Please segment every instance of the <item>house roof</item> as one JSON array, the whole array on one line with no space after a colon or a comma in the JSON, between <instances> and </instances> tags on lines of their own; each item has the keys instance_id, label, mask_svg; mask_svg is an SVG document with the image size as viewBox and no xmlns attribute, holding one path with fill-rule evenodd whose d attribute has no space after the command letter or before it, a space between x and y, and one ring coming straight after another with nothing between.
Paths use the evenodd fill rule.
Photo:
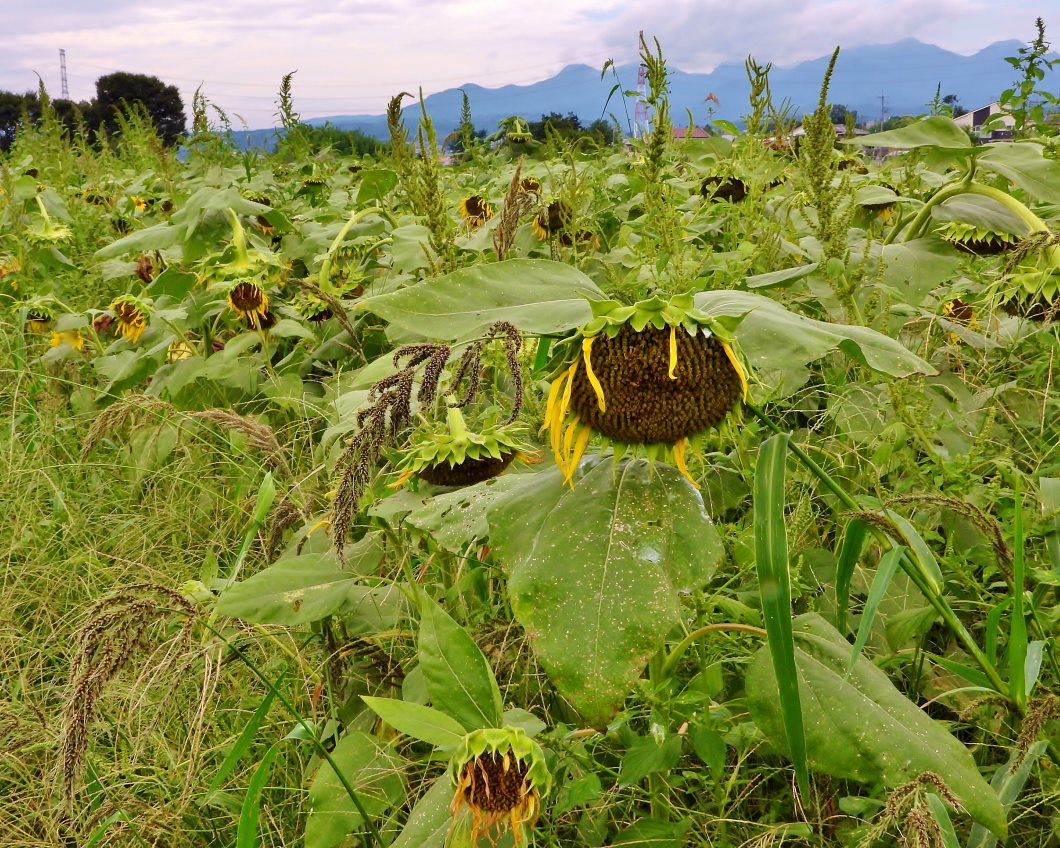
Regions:
<instances>
[{"instance_id":1,"label":"house roof","mask_svg":"<svg viewBox=\"0 0 1060 848\"><path fill-rule=\"evenodd\" d=\"M708 138L711 136L705 130L699 127L692 127L692 138ZM673 137L681 139L687 137L687 127L673 127Z\"/></svg>"}]
</instances>

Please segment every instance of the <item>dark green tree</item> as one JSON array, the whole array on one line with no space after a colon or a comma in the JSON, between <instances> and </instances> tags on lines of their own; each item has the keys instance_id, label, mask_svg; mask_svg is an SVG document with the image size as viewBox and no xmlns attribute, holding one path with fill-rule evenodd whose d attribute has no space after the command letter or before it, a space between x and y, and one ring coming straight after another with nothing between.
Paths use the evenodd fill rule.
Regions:
<instances>
[{"instance_id":1,"label":"dark green tree","mask_svg":"<svg viewBox=\"0 0 1060 848\"><path fill-rule=\"evenodd\" d=\"M116 72L99 78L96 82L97 95L93 105L93 114L88 116L90 123L103 126L108 132L116 132L118 128L117 115L119 110L138 103L148 112L163 143L170 146L176 144L186 130L186 118L181 97L177 88L166 84L156 77L152 76L122 72Z\"/></svg>"},{"instance_id":2,"label":"dark green tree","mask_svg":"<svg viewBox=\"0 0 1060 848\"><path fill-rule=\"evenodd\" d=\"M856 124L857 114L856 110L849 110L844 104L830 104L830 116L831 122L835 125L846 125L848 115L852 115Z\"/></svg>"},{"instance_id":3,"label":"dark green tree","mask_svg":"<svg viewBox=\"0 0 1060 848\"><path fill-rule=\"evenodd\" d=\"M33 92L18 94L12 92L2 91L0 95L0 150L8 150L14 141L19 123L24 117L32 121L37 120L40 116L40 104L37 94Z\"/></svg>"}]
</instances>

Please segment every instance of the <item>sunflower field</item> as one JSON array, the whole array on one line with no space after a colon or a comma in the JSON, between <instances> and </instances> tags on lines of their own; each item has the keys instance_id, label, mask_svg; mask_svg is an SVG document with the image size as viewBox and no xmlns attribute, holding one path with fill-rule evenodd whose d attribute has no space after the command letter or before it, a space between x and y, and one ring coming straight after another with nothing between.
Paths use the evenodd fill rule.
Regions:
<instances>
[{"instance_id":1,"label":"sunflower field","mask_svg":"<svg viewBox=\"0 0 1060 848\"><path fill-rule=\"evenodd\" d=\"M378 156L344 157L312 144L282 87L285 139L276 153L240 152L200 96L180 155L162 146L145 117L131 110L106 145L66 131L48 107L0 159L2 577L0 581L0 846L192 848L524 848L766 848L770 846L954 848L1060 845L1060 165L1056 128L1008 93L1018 121L1015 140L978 144L946 114L928 114L899 129L855 137L830 123L825 76L818 108L798 124L770 92L768 67L750 61L747 119L700 140L674 132L663 51L642 42L651 130L611 149L554 135L539 143L515 116L444 164L430 114L398 94L387 109L391 140Z\"/></svg>"}]
</instances>

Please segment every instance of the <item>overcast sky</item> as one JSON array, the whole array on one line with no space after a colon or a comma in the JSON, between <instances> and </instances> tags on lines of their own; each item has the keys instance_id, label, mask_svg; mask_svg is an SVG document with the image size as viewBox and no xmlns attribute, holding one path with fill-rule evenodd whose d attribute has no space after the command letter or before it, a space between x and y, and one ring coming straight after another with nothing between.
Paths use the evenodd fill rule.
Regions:
<instances>
[{"instance_id":1,"label":"overcast sky","mask_svg":"<svg viewBox=\"0 0 1060 848\"><path fill-rule=\"evenodd\" d=\"M611 56L620 64L635 61L637 30L657 36L671 65L686 71L708 71L724 61L742 62L748 54L782 66L825 54L835 47L887 43L911 36L967 55L1001 39L1031 40L1037 15L1060 29L1060 0L587 0L331 0L330 4L295 0L51 0L0 0L0 18L4 29L0 59L0 89L22 91L36 87L38 72L54 95L60 94L59 48L66 49L70 94L74 100L91 98L95 78L114 70L151 74L180 87L187 107L199 83L210 100L253 127L272 126L279 79L294 69L295 104L304 118L340 114L381 113L390 95L422 86L426 94L472 81L488 87L541 81L572 62L600 66Z\"/></svg>"}]
</instances>

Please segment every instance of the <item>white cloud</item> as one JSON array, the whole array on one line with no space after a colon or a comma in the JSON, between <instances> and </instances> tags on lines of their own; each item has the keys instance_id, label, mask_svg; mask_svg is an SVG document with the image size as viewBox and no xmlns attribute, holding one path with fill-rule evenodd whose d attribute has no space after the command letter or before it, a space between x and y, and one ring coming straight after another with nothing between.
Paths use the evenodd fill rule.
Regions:
<instances>
[{"instance_id":1,"label":"white cloud","mask_svg":"<svg viewBox=\"0 0 1060 848\"><path fill-rule=\"evenodd\" d=\"M538 0L531 4L482 0L340 0L326 7L299 0L193 0L175 5L152 0L93 0L90 13L80 0L56 0L27 8L5 36L5 52L0 58L0 89L25 90L36 86L36 69L53 92L58 92L58 47L67 50L71 96L88 100L96 77L115 69L155 75L180 87L187 103L199 82L210 100L256 127L271 124L280 77L295 69L295 104L305 117L382 111L390 95L422 86L427 93L473 81L489 87L545 79L573 61L599 66L610 55L620 62L634 61L637 30L658 36L672 66L691 71L708 70L723 61L741 61L749 53L782 66L829 52L833 46L888 42L911 36L969 52L1003 38L1030 37L1036 12L1021 0L747 0L738 4L728 0Z\"/></svg>"}]
</instances>

